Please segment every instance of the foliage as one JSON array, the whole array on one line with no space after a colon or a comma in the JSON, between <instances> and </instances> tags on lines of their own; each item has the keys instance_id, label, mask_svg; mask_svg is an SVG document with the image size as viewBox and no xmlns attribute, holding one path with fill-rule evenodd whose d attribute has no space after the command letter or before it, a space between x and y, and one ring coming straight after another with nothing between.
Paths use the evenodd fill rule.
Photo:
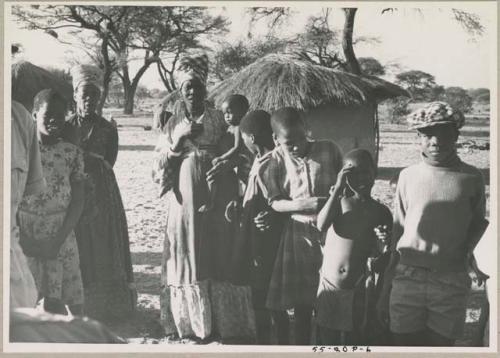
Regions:
<instances>
[{"instance_id":1,"label":"foliage","mask_svg":"<svg viewBox=\"0 0 500 358\"><path fill-rule=\"evenodd\" d=\"M460 87L447 87L445 91L443 98L448 103L453 107L458 109L465 113L470 112L472 108L472 98L468 95L466 90Z\"/></svg>"},{"instance_id":2,"label":"foliage","mask_svg":"<svg viewBox=\"0 0 500 358\"><path fill-rule=\"evenodd\" d=\"M363 74L377 76L382 76L385 74L385 70L384 66L381 65L379 61L372 57L363 57L358 59L361 69Z\"/></svg>"},{"instance_id":3,"label":"foliage","mask_svg":"<svg viewBox=\"0 0 500 358\"><path fill-rule=\"evenodd\" d=\"M409 114L410 112L408 105L410 103L410 99L403 97L396 97L386 101L387 105L387 111L389 118L390 123L400 123L404 121L405 116Z\"/></svg>"},{"instance_id":4,"label":"foliage","mask_svg":"<svg viewBox=\"0 0 500 358\"><path fill-rule=\"evenodd\" d=\"M17 20L27 28L54 32L63 28L71 31L62 36L53 36L61 42L73 45L81 42L84 33L90 34L100 48L100 52L105 74L105 86L109 85L113 71L119 76L124 86L125 113L133 113L133 99L140 80L151 64L160 62L163 54L178 51L180 38L189 40L200 35L209 35L223 32L227 26L227 20L221 16L211 16L206 8L191 6L152 7L148 6L96 6L52 5L26 6L20 5L13 7L13 13ZM128 61L140 59L142 64L133 76L129 71Z\"/></svg>"},{"instance_id":5,"label":"foliage","mask_svg":"<svg viewBox=\"0 0 500 358\"><path fill-rule=\"evenodd\" d=\"M72 77L69 71L63 69L52 67L46 67L45 69L53 75L58 79L65 82L71 86L72 86Z\"/></svg>"},{"instance_id":6,"label":"foliage","mask_svg":"<svg viewBox=\"0 0 500 358\"><path fill-rule=\"evenodd\" d=\"M478 88L474 89L469 89L467 92L468 94L473 100L475 102L489 103L490 99L490 90L486 88Z\"/></svg>"},{"instance_id":7,"label":"foliage","mask_svg":"<svg viewBox=\"0 0 500 358\"><path fill-rule=\"evenodd\" d=\"M400 73L396 75L396 83L409 91L415 101L426 101L433 100L435 95L436 87L435 79L433 75L427 73L419 70L411 70Z\"/></svg>"},{"instance_id":8,"label":"foliage","mask_svg":"<svg viewBox=\"0 0 500 358\"><path fill-rule=\"evenodd\" d=\"M233 44L225 43L215 52L214 65L211 73L220 81L228 78L241 70L245 67L268 54L282 52L288 45L288 41L272 37L268 37L264 39L245 41L241 40Z\"/></svg>"}]
</instances>

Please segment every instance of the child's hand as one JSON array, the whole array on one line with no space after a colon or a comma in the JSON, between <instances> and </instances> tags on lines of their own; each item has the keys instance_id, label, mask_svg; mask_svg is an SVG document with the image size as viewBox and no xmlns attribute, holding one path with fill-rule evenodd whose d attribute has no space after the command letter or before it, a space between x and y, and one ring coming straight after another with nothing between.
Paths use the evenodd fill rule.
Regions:
<instances>
[{"instance_id":1,"label":"child's hand","mask_svg":"<svg viewBox=\"0 0 500 358\"><path fill-rule=\"evenodd\" d=\"M40 251L38 256L47 260L52 260L56 259L59 253L60 249L60 245L54 242L50 241L45 241L40 243L39 249Z\"/></svg>"},{"instance_id":2,"label":"child's hand","mask_svg":"<svg viewBox=\"0 0 500 358\"><path fill-rule=\"evenodd\" d=\"M257 228L261 231L265 231L271 228L271 215L270 211L260 211L254 219L254 222Z\"/></svg>"},{"instance_id":3,"label":"child's hand","mask_svg":"<svg viewBox=\"0 0 500 358\"><path fill-rule=\"evenodd\" d=\"M473 271L475 276L475 280L477 283L480 288L489 278L489 275L488 275L480 270L477 264L477 262L474 255L469 253L468 258L468 264L469 268Z\"/></svg>"},{"instance_id":4,"label":"child's hand","mask_svg":"<svg viewBox=\"0 0 500 358\"><path fill-rule=\"evenodd\" d=\"M212 160L212 165L214 166L218 164L220 161L221 163L221 157L217 157Z\"/></svg>"},{"instance_id":5,"label":"child's hand","mask_svg":"<svg viewBox=\"0 0 500 358\"><path fill-rule=\"evenodd\" d=\"M388 225L380 225L374 228L374 232L377 237L378 240L385 246L389 245L390 244L391 230Z\"/></svg>"},{"instance_id":6,"label":"child's hand","mask_svg":"<svg viewBox=\"0 0 500 358\"><path fill-rule=\"evenodd\" d=\"M21 235L19 243L25 255L29 257L38 257L39 255L40 250L40 246L38 242L32 238L26 237L25 235Z\"/></svg>"},{"instance_id":7,"label":"child's hand","mask_svg":"<svg viewBox=\"0 0 500 358\"><path fill-rule=\"evenodd\" d=\"M325 203L327 199L326 197L313 197L305 199L304 200L303 210L306 211L318 212L323 206Z\"/></svg>"},{"instance_id":8,"label":"child's hand","mask_svg":"<svg viewBox=\"0 0 500 358\"><path fill-rule=\"evenodd\" d=\"M353 168L351 163L346 163L348 164L344 165L340 172L339 172L337 176L337 180L335 186L339 189L344 189L347 184L347 178L349 173L351 173Z\"/></svg>"}]
</instances>

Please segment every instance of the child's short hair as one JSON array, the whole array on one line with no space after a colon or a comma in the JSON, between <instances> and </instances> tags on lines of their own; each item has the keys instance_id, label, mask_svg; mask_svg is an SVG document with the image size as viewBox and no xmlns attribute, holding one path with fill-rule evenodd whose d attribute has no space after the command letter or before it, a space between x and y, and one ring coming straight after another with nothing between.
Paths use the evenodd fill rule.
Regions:
<instances>
[{"instance_id":1,"label":"child's short hair","mask_svg":"<svg viewBox=\"0 0 500 358\"><path fill-rule=\"evenodd\" d=\"M66 112L68 104L64 97L60 93L53 89L44 89L37 93L34 99L33 112L39 111L42 106L47 103L55 101L60 103L63 107Z\"/></svg>"},{"instance_id":2,"label":"child's short hair","mask_svg":"<svg viewBox=\"0 0 500 358\"><path fill-rule=\"evenodd\" d=\"M244 96L239 94L233 94L226 98L224 102L227 102L229 106L234 105L241 109L245 113L248 111L249 107L249 103L248 99Z\"/></svg>"},{"instance_id":3,"label":"child's short hair","mask_svg":"<svg viewBox=\"0 0 500 358\"><path fill-rule=\"evenodd\" d=\"M354 149L350 151L345 155L344 160L344 161L349 160L353 160L368 166L372 168L376 174L377 170L377 167L373 158L370 152L364 149L361 149L357 148L359 149Z\"/></svg>"},{"instance_id":4,"label":"child's short hair","mask_svg":"<svg viewBox=\"0 0 500 358\"><path fill-rule=\"evenodd\" d=\"M302 112L295 108L291 107L285 107L280 109L279 109L272 114L271 119L271 124L272 128L275 133L280 129L294 127L300 125L304 125L302 116Z\"/></svg>"},{"instance_id":5,"label":"child's short hair","mask_svg":"<svg viewBox=\"0 0 500 358\"><path fill-rule=\"evenodd\" d=\"M269 113L263 110L256 110L248 113L243 117L241 121L239 126L242 133L254 135L257 139L258 142L270 148L274 148L274 142L272 136L272 131L270 119L271 117Z\"/></svg>"}]
</instances>

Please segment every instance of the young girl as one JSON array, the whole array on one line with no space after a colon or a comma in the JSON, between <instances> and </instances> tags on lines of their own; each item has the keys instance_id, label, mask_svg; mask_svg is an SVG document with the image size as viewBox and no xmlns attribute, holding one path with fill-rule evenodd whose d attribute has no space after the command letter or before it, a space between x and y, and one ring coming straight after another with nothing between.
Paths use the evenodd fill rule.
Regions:
<instances>
[{"instance_id":1,"label":"young girl","mask_svg":"<svg viewBox=\"0 0 500 358\"><path fill-rule=\"evenodd\" d=\"M64 142L60 138L65 119L67 105L64 99L52 89L46 89L37 94L34 101L33 117L36 121L43 170L47 186L42 193L25 197L18 212L22 246L29 259L29 263L40 295L44 297L44 309L49 312L63 314L67 313L65 308L67 304L72 314L81 315L83 306L83 289L79 263L79 257L76 239L73 230L78 221L83 209L83 184L85 177L83 170L83 157L81 151L74 145Z\"/></svg>"},{"instance_id":2,"label":"young girl","mask_svg":"<svg viewBox=\"0 0 500 358\"><path fill-rule=\"evenodd\" d=\"M306 130L299 111L293 108L283 108L272 114L271 121L272 128L278 146L271 154L267 168L262 174L263 193L274 211L290 214L289 218L285 222L269 287L266 306L270 309L280 311L293 308L295 317L295 344L304 345L310 344L312 309L316 296L319 280L319 271L322 258L321 247L324 243L325 235L315 228L317 214L326 200L331 186L335 183L337 175L342 165L342 157L339 148L332 141L308 141L306 134Z\"/></svg>"},{"instance_id":3,"label":"young girl","mask_svg":"<svg viewBox=\"0 0 500 358\"><path fill-rule=\"evenodd\" d=\"M228 151L212 160L212 165L216 166L219 163L233 158L243 147L242 143L243 143L239 127L240 121L247 112L249 108L249 103L246 97L242 95L236 94L228 97L223 103L221 107L226 124L228 125L227 132L233 139L233 146ZM217 193L216 183L209 182L209 201L199 209L200 212L204 212L212 209L214 200Z\"/></svg>"}]
</instances>

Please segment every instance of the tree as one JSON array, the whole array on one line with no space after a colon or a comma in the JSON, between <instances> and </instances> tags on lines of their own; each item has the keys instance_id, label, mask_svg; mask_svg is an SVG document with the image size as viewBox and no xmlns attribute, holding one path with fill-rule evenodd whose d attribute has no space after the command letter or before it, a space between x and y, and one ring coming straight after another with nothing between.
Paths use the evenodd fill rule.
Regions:
<instances>
[{"instance_id":1,"label":"tree","mask_svg":"<svg viewBox=\"0 0 500 358\"><path fill-rule=\"evenodd\" d=\"M385 74L385 70L384 66L381 65L379 61L372 57L363 57L358 59L359 64L361 68L362 73L365 74L375 76L382 76Z\"/></svg>"},{"instance_id":2,"label":"tree","mask_svg":"<svg viewBox=\"0 0 500 358\"><path fill-rule=\"evenodd\" d=\"M449 87L445 89L445 93L443 99L447 102L453 107L458 109L465 113L471 112L472 106L472 98L468 95L466 90L460 87Z\"/></svg>"},{"instance_id":3,"label":"tree","mask_svg":"<svg viewBox=\"0 0 500 358\"><path fill-rule=\"evenodd\" d=\"M408 90L411 94L414 100L419 101L423 101L430 100L433 94L433 90L435 89L436 85L434 76L425 72L417 70L410 70L396 75L396 83L400 85L404 88Z\"/></svg>"},{"instance_id":4,"label":"tree","mask_svg":"<svg viewBox=\"0 0 500 358\"><path fill-rule=\"evenodd\" d=\"M295 41L295 46L301 58L307 61L324 67L335 68L339 67L346 70L345 63L339 51L340 43L340 32L336 30L331 29L328 21L331 9L324 8L319 16L313 16L309 17L305 26L304 32L298 35Z\"/></svg>"},{"instance_id":5,"label":"tree","mask_svg":"<svg viewBox=\"0 0 500 358\"><path fill-rule=\"evenodd\" d=\"M40 5L35 7L21 6L15 6L13 12L17 19L29 29L35 29L47 31L54 31L62 29L70 29L67 43L73 44L81 41L81 34L84 30L99 40L104 67L104 73L105 80L109 86L113 69L113 57L115 61L115 70L122 82L124 89L124 113L129 114L133 113L134 96L140 80L150 65L161 60L162 53L170 52L178 37L219 33L227 27L227 21L221 16L210 16L206 8L174 6L167 7L131 6L98 6ZM140 60L141 64L135 75L130 74L129 61Z\"/></svg>"},{"instance_id":6,"label":"tree","mask_svg":"<svg viewBox=\"0 0 500 358\"><path fill-rule=\"evenodd\" d=\"M361 74L361 70L360 65L354 51L354 43L353 39L355 19L357 8L342 8L345 18L342 36L342 46L345 63L348 71L355 74ZM484 28L481 23L478 15L455 8L451 8L451 17L456 21L472 36L478 36L482 35ZM250 9L251 19L251 23L256 21L256 19L269 18L274 19L270 25L272 30L282 24L287 17L292 16L288 8L276 8L258 7ZM396 12L398 8L384 8L380 14ZM258 13L260 16L256 17L254 13ZM421 12L421 9L414 9L416 10Z\"/></svg>"},{"instance_id":7,"label":"tree","mask_svg":"<svg viewBox=\"0 0 500 358\"><path fill-rule=\"evenodd\" d=\"M387 100L387 105L389 120L392 123L398 123L402 121L400 120L410 113L408 105L411 100L405 97L398 97Z\"/></svg>"},{"instance_id":8,"label":"tree","mask_svg":"<svg viewBox=\"0 0 500 358\"><path fill-rule=\"evenodd\" d=\"M474 100L472 101L483 101L487 99L489 103L490 91L488 88L474 88L476 89L471 89L467 90L468 95Z\"/></svg>"},{"instance_id":9,"label":"tree","mask_svg":"<svg viewBox=\"0 0 500 358\"><path fill-rule=\"evenodd\" d=\"M270 36L264 39L246 41L240 40L233 44L227 43L223 43L220 48L216 51L212 73L216 78L218 80L225 80L248 65L270 53L278 53L283 51L288 45L288 41Z\"/></svg>"}]
</instances>

